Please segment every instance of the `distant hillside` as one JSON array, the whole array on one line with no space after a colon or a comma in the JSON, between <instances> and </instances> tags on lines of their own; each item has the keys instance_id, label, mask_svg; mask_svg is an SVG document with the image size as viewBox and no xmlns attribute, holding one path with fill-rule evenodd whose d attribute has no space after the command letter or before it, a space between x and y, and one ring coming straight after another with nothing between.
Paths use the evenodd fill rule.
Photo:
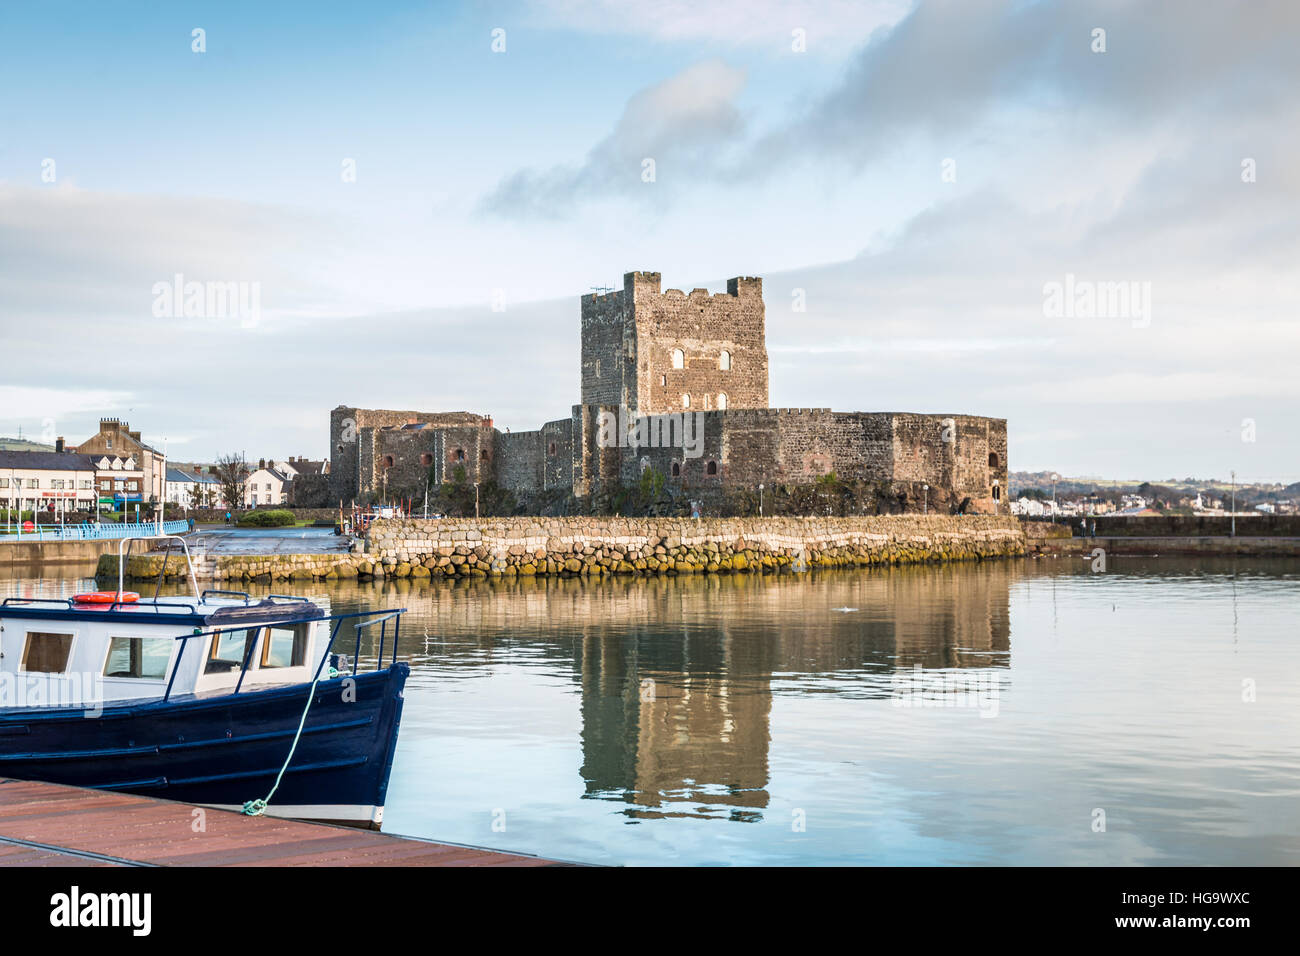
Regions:
<instances>
[{"instance_id":1,"label":"distant hillside","mask_svg":"<svg viewBox=\"0 0 1300 956\"><path fill-rule=\"evenodd\" d=\"M23 438L14 438L0 437L0 451L40 451L51 452L56 449L53 445L36 442Z\"/></svg>"},{"instance_id":2,"label":"distant hillside","mask_svg":"<svg viewBox=\"0 0 1300 956\"><path fill-rule=\"evenodd\" d=\"M1194 493L1198 490L1229 489L1233 483L1227 478L1215 478L1113 479L1092 476L1082 477L1058 475L1055 482L1058 494L1084 494L1094 492L1135 492L1143 484L1171 490ZM1008 485L1012 495L1029 488L1052 489L1054 472L1041 471L1037 472L1009 472ZM1284 487L1279 483L1253 483L1238 480L1235 485L1238 490L1253 489L1269 493L1300 494L1300 482Z\"/></svg>"}]
</instances>

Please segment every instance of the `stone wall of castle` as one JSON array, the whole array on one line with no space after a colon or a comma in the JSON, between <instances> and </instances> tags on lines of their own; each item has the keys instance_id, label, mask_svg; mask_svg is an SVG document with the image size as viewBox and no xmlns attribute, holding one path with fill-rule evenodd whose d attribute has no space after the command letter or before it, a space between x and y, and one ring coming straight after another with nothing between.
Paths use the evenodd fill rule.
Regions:
<instances>
[{"instance_id":1,"label":"stone wall of castle","mask_svg":"<svg viewBox=\"0 0 1300 956\"><path fill-rule=\"evenodd\" d=\"M636 272L625 274L623 290L581 297L581 405L627 406L648 413L690 409L765 408L768 403L768 359L765 341L765 316L761 278L740 277L729 279L726 293L713 294L699 287L688 294L676 288L662 291L660 273ZM673 357L679 352L680 368Z\"/></svg>"},{"instance_id":2,"label":"stone wall of castle","mask_svg":"<svg viewBox=\"0 0 1300 956\"><path fill-rule=\"evenodd\" d=\"M976 508L983 511L1007 510L1006 491L1008 479L1006 420L964 415L927 415L893 413L894 451L891 479L897 483L930 484L932 488L948 489L957 497L969 497Z\"/></svg>"},{"instance_id":3,"label":"stone wall of castle","mask_svg":"<svg viewBox=\"0 0 1300 956\"><path fill-rule=\"evenodd\" d=\"M618 414L616 407L595 408L597 422L590 424L581 450L591 457L584 470L591 478L589 493L637 483L644 469L653 468L665 476L669 490L712 506L731 488L757 489L759 484L806 484L832 472L843 481L889 482L907 495L909 510L950 507L970 498L969 508L986 513L1006 512L1006 505L992 489L1006 489L1006 426L1003 420L964 416L839 412L824 409L742 409L702 413L686 423L686 435L667 427L674 417L662 418L652 433L658 447L601 448L592 438L598 431L598 413Z\"/></svg>"},{"instance_id":4,"label":"stone wall of castle","mask_svg":"<svg viewBox=\"0 0 1300 956\"><path fill-rule=\"evenodd\" d=\"M636 348L632 311L636 272L625 277L625 289L604 294L589 294L581 297L580 404L635 404L635 360Z\"/></svg>"},{"instance_id":5,"label":"stone wall of castle","mask_svg":"<svg viewBox=\"0 0 1300 956\"><path fill-rule=\"evenodd\" d=\"M331 447L330 498L347 502L384 494L385 489L394 494L411 494L422 490L432 468L435 482L450 479L458 465L465 468L468 481L485 481L496 476L496 432L489 417L467 412L436 413L338 406L331 413Z\"/></svg>"},{"instance_id":6,"label":"stone wall of castle","mask_svg":"<svg viewBox=\"0 0 1300 956\"><path fill-rule=\"evenodd\" d=\"M543 439L541 430L520 432L511 432L497 435L498 459L497 480L501 485L518 493L529 493L541 491L544 484L543 474L544 462Z\"/></svg>"},{"instance_id":7,"label":"stone wall of castle","mask_svg":"<svg viewBox=\"0 0 1300 956\"><path fill-rule=\"evenodd\" d=\"M699 287L687 294L675 288L659 293L659 274L651 274L653 281L635 281L634 318L636 329L636 408L645 413L677 411L688 407L693 410L768 408L768 358L765 341L765 316L761 278L730 278L727 293L713 294ZM682 352L683 368L674 368L673 350Z\"/></svg>"},{"instance_id":8,"label":"stone wall of castle","mask_svg":"<svg viewBox=\"0 0 1300 956\"><path fill-rule=\"evenodd\" d=\"M546 423L537 431L496 433L496 443L498 451L496 479L502 486L515 492L525 494L562 490L571 491L573 483L572 454L572 420L568 418Z\"/></svg>"}]
</instances>

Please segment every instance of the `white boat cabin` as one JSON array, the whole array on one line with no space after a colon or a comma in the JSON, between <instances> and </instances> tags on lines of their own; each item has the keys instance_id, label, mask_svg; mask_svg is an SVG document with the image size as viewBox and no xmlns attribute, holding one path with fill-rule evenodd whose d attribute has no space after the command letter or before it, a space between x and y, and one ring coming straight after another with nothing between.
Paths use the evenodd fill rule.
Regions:
<instances>
[{"instance_id":1,"label":"white boat cabin","mask_svg":"<svg viewBox=\"0 0 1300 956\"><path fill-rule=\"evenodd\" d=\"M110 591L92 600L9 599L0 606L0 707L76 706L189 695L209 696L249 691L270 686L311 682L329 641L329 608L305 599L277 597L260 600L209 591L198 597L172 597L118 604Z\"/></svg>"}]
</instances>

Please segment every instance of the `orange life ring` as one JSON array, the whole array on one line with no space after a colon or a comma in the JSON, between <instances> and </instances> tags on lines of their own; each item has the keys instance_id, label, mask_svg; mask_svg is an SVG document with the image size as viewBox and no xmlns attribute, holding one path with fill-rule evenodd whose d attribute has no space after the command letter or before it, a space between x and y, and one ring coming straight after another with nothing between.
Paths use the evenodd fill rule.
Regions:
<instances>
[{"instance_id":1,"label":"orange life ring","mask_svg":"<svg viewBox=\"0 0 1300 956\"><path fill-rule=\"evenodd\" d=\"M101 604L124 603L133 603L139 600L139 594L135 592L93 592L74 595L74 603L81 604Z\"/></svg>"}]
</instances>

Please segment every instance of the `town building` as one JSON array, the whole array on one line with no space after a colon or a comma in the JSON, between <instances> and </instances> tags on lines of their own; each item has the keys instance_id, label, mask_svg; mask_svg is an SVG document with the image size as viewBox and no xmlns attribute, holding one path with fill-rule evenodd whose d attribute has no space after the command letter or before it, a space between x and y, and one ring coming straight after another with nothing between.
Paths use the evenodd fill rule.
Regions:
<instances>
[{"instance_id":1,"label":"town building","mask_svg":"<svg viewBox=\"0 0 1300 956\"><path fill-rule=\"evenodd\" d=\"M329 482L330 462L290 456L287 460L262 459L245 481L244 506L249 507L283 506L288 505L300 507L325 507L329 502Z\"/></svg>"},{"instance_id":2,"label":"town building","mask_svg":"<svg viewBox=\"0 0 1300 956\"><path fill-rule=\"evenodd\" d=\"M178 468L168 468L166 472L166 500L168 504L177 505L187 508L214 508L227 507L223 499L220 481L212 474L203 473L201 469L189 470Z\"/></svg>"},{"instance_id":3,"label":"town building","mask_svg":"<svg viewBox=\"0 0 1300 956\"><path fill-rule=\"evenodd\" d=\"M770 407L762 279L749 277L730 278L725 292L662 290L659 273L626 273L622 290L581 296L579 400L567 417L545 422L537 431L499 432L490 416L466 412L437 413L337 407L330 413L331 496L346 501L420 495L425 487L452 480L494 481L528 503L561 494L584 502L635 484L653 468L674 496L714 504L732 490L810 483L826 475L887 485L902 510L943 509L1006 513L1007 441L1006 420L968 415Z\"/></svg>"},{"instance_id":4,"label":"town building","mask_svg":"<svg viewBox=\"0 0 1300 956\"><path fill-rule=\"evenodd\" d=\"M244 508L267 507L278 507L289 504L289 486L292 480L291 476L277 468L274 462L268 462L264 459L259 462L259 466L249 474L244 484Z\"/></svg>"},{"instance_id":5,"label":"town building","mask_svg":"<svg viewBox=\"0 0 1300 956\"><path fill-rule=\"evenodd\" d=\"M12 511L42 511L58 517L73 511L94 512L97 507L96 477L97 465L91 456L65 452L19 451L0 451L0 503Z\"/></svg>"},{"instance_id":6,"label":"town building","mask_svg":"<svg viewBox=\"0 0 1300 956\"><path fill-rule=\"evenodd\" d=\"M100 464L99 469L113 474L99 477L102 506L139 505L141 513L151 512L154 505L164 499L166 479L165 455L142 441L140 432L129 430L129 423L114 418L100 418L99 432L70 450L83 454L92 455Z\"/></svg>"}]
</instances>

